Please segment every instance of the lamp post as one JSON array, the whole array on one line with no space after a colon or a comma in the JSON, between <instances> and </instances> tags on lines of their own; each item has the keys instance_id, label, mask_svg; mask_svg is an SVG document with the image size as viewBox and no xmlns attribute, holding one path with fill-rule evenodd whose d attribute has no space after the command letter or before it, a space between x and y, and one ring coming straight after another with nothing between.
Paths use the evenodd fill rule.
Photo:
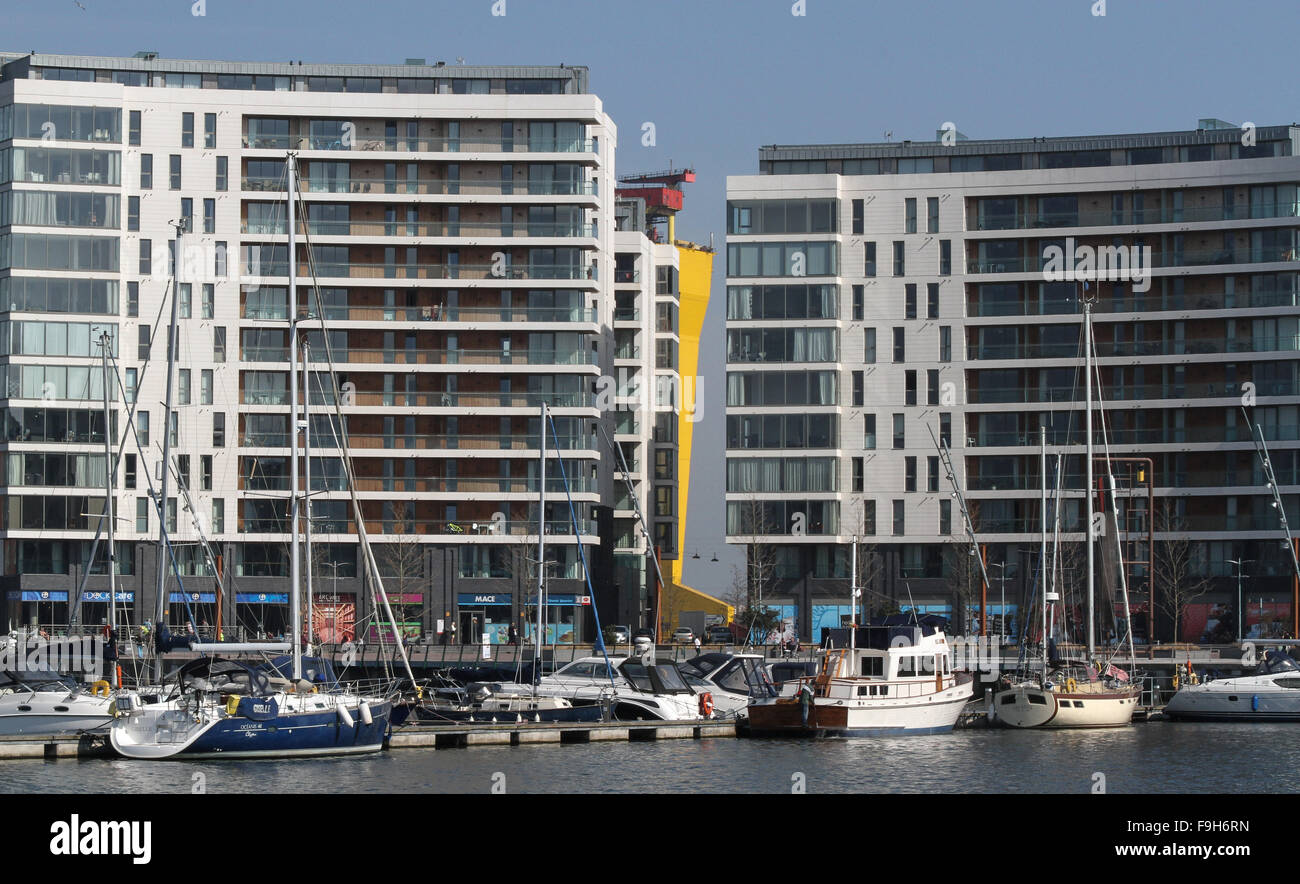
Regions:
<instances>
[{"instance_id":1,"label":"lamp post","mask_svg":"<svg viewBox=\"0 0 1300 884\"><path fill-rule=\"evenodd\" d=\"M1254 562L1254 560L1228 559L1227 562L1237 566L1237 575L1238 605L1237 609L1238 617L1238 642L1240 643L1243 639L1243 619L1244 615L1243 611L1242 590L1242 575L1244 564Z\"/></svg>"}]
</instances>

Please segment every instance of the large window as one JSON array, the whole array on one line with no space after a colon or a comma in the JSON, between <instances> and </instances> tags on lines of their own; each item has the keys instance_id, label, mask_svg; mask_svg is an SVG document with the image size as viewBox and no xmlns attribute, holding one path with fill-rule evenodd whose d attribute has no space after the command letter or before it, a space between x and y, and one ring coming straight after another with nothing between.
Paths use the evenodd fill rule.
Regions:
<instances>
[{"instance_id":1,"label":"large window","mask_svg":"<svg viewBox=\"0 0 1300 884\"><path fill-rule=\"evenodd\" d=\"M25 226L108 228L117 229L120 225L120 197L115 194L106 194L24 190L0 193L0 226L20 225ZM138 212L136 220L138 230Z\"/></svg>"},{"instance_id":2,"label":"large window","mask_svg":"<svg viewBox=\"0 0 1300 884\"><path fill-rule=\"evenodd\" d=\"M16 268L38 270L93 271L117 272L119 268L119 245L117 237L105 237L41 234L13 234L0 237L0 269Z\"/></svg>"},{"instance_id":3,"label":"large window","mask_svg":"<svg viewBox=\"0 0 1300 884\"><path fill-rule=\"evenodd\" d=\"M117 281L105 280L36 277L7 277L0 280L0 312L9 311L64 313L114 314L118 312L119 285Z\"/></svg>"},{"instance_id":4,"label":"large window","mask_svg":"<svg viewBox=\"0 0 1300 884\"><path fill-rule=\"evenodd\" d=\"M835 458L765 457L761 458L727 458L727 492L837 492L838 462Z\"/></svg>"},{"instance_id":5,"label":"large window","mask_svg":"<svg viewBox=\"0 0 1300 884\"><path fill-rule=\"evenodd\" d=\"M832 199L815 200L766 200L728 201L728 234L836 233L837 229L839 206L838 200Z\"/></svg>"},{"instance_id":6,"label":"large window","mask_svg":"<svg viewBox=\"0 0 1300 884\"><path fill-rule=\"evenodd\" d=\"M14 104L11 113L0 113L0 141L11 138L47 139L70 141L121 143L121 110L116 108L39 104ZM139 145L139 111L133 111L133 144Z\"/></svg>"},{"instance_id":7,"label":"large window","mask_svg":"<svg viewBox=\"0 0 1300 884\"><path fill-rule=\"evenodd\" d=\"M832 328L768 328L764 329L732 329L727 332L727 362L832 362L838 359L837 330Z\"/></svg>"},{"instance_id":8,"label":"large window","mask_svg":"<svg viewBox=\"0 0 1300 884\"><path fill-rule=\"evenodd\" d=\"M728 245L728 275L753 277L776 276L838 276L838 244L831 242L777 242L773 243L744 243Z\"/></svg>"},{"instance_id":9,"label":"large window","mask_svg":"<svg viewBox=\"0 0 1300 884\"><path fill-rule=\"evenodd\" d=\"M799 414L728 415L726 421L727 449L829 449L838 447L838 416L833 414Z\"/></svg>"},{"instance_id":10,"label":"large window","mask_svg":"<svg viewBox=\"0 0 1300 884\"><path fill-rule=\"evenodd\" d=\"M753 319L834 319L837 315L839 292L838 285L758 285L754 286L728 286L728 319L742 320Z\"/></svg>"},{"instance_id":11,"label":"large window","mask_svg":"<svg viewBox=\"0 0 1300 884\"><path fill-rule=\"evenodd\" d=\"M727 378L727 405L732 406L819 405L836 405L838 372L832 371L752 371L748 372L729 372Z\"/></svg>"},{"instance_id":12,"label":"large window","mask_svg":"<svg viewBox=\"0 0 1300 884\"><path fill-rule=\"evenodd\" d=\"M121 182L121 156L120 151L46 147L20 147L0 151L0 183L13 182L119 186Z\"/></svg>"}]
</instances>

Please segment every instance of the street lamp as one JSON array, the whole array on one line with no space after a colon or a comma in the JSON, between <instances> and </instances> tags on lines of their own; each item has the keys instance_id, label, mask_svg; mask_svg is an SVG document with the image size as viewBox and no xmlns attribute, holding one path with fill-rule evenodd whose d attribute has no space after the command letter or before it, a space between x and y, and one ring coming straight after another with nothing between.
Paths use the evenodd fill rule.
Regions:
<instances>
[{"instance_id":1,"label":"street lamp","mask_svg":"<svg viewBox=\"0 0 1300 884\"><path fill-rule=\"evenodd\" d=\"M1227 559L1228 563L1237 565L1238 609L1237 607L1238 619L1238 642L1240 643L1243 639L1243 618L1242 595L1242 572L1245 563L1253 563L1256 560Z\"/></svg>"}]
</instances>

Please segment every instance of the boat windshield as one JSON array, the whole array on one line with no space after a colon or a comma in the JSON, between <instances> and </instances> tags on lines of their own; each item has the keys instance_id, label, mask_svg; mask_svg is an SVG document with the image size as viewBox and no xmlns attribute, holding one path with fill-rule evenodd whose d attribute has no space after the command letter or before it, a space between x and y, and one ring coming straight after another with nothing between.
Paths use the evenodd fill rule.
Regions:
<instances>
[{"instance_id":1,"label":"boat windshield","mask_svg":"<svg viewBox=\"0 0 1300 884\"><path fill-rule=\"evenodd\" d=\"M656 693L694 693L693 689L686 683L674 664L662 664L650 667L651 680L657 689Z\"/></svg>"},{"instance_id":2,"label":"boat windshield","mask_svg":"<svg viewBox=\"0 0 1300 884\"><path fill-rule=\"evenodd\" d=\"M1300 672L1300 666L1294 658L1282 651L1266 651L1263 659L1258 665L1256 671L1257 675L1274 674L1288 672Z\"/></svg>"},{"instance_id":3,"label":"boat windshield","mask_svg":"<svg viewBox=\"0 0 1300 884\"><path fill-rule=\"evenodd\" d=\"M653 693L654 689L650 681L647 669L642 663L626 662L618 670L635 690L647 693Z\"/></svg>"}]
</instances>

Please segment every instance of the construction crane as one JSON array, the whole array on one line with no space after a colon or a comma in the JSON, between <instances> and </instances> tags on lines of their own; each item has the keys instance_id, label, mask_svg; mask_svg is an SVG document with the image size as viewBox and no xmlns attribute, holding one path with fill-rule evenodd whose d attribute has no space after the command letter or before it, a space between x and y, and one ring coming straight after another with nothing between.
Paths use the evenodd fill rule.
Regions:
<instances>
[{"instance_id":1,"label":"construction crane","mask_svg":"<svg viewBox=\"0 0 1300 884\"><path fill-rule=\"evenodd\" d=\"M658 225L666 225L666 242L675 243L675 216L684 206L684 193L680 185L696 181L694 169L669 170L643 174L632 174L619 177L615 193L618 198L633 199L640 198L645 202L647 226L656 232L651 238L659 242Z\"/></svg>"}]
</instances>

